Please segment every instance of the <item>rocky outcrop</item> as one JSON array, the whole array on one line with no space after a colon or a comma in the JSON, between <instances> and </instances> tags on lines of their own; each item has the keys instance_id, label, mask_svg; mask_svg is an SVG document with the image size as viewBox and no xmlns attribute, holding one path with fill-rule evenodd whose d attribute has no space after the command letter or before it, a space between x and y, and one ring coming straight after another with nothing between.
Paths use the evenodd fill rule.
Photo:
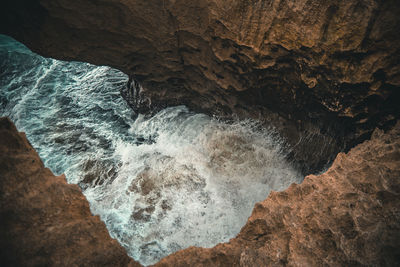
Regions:
<instances>
[{"instance_id":1,"label":"rocky outcrop","mask_svg":"<svg viewBox=\"0 0 400 267\"><path fill-rule=\"evenodd\" d=\"M348 154L340 153L329 170L320 176L310 175L299 185L293 184L284 192L272 192L267 199L255 205L252 215L237 237L210 249L193 247L180 251L161 260L156 266L397 266L400 261L400 122L388 134L376 129L371 139L355 147ZM64 176L56 177L46 168L23 134L16 131L15 127L8 119L2 118L0 122L0 266L140 266L127 256L119 244L109 236L104 225L97 216L92 216L87 202L77 185L67 185Z\"/></svg>"},{"instance_id":2,"label":"rocky outcrop","mask_svg":"<svg viewBox=\"0 0 400 267\"><path fill-rule=\"evenodd\" d=\"M27 140L24 133L18 133L15 127L9 119L0 117L0 266L7 266L141 266L127 256L126 251L120 246L118 242L110 237L105 225L98 216L93 216L90 211L88 202L77 185L67 184L64 176L55 177L49 169L45 168L38 155Z\"/></svg>"},{"instance_id":3,"label":"rocky outcrop","mask_svg":"<svg viewBox=\"0 0 400 267\"><path fill-rule=\"evenodd\" d=\"M266 200L256 204L250 218L237 237L228 242L209 249L193 247L180 251L161 260L156 266L398 266L400 262L400 122L394 130L386 134L377 129L373 134L372 139L355 147L347 154L341 153L337 156L333 164L327 172L318 176L310 175L299 185L293 184L284 192L272 192Z\"/></svg>"},{"instance_id":4,"label":"rocky outcrop","mask_svg":"<svg viewBox=\"0 0 400 267\"><path fill-rule=\"evenodd\" d=\"M185 104L194 109L222 115L258 118L276 127L286 139L293 150L291 156L307 173L318 170L336 153L368 138L375 127L390 128L400 116L400 65L400 37L400 7L397 1L359 0L321 1L299 0L294 1L278 0L235 1L213 0L153 0L149 1L135 0L82 1L78 0L6 0L0 12L0 32L11 35L42 55L68 60L77 60L116 67L131 76L131 82L124 94L136 111L146 112L169 105Z\"/></svg>"},{"instance_id":5,"label":"rocky outcrop","mask_svg":"<svg viewBox=\"0 0 400 267\"><path fill-rule=\"evenodd\" d=\"M115 67L130 75L130 82L123 94L136 111L146 112L177 104L187 104L190 108L220 115L257 118L278 129L292 150L290 157L300 165L305 173L318 170L338 152L369 138L374 128L390 129L400 116L400 15L400 6L396 0L342 0L338 1L282 0L227 1L221 0L106 0L6 0L0 11L0 32L10 35L40 54L64 60L77 60ZM183 266L192 265L260 266L267 265L301 265L308 266L331 265L360 266L364 265L395 266L400 262L399 209L400 146L399 125L386 134L377 129L371 140L357 146L347 154L340 153L330 169L320 176L308 176L301 185L293 185L286 191L272 194L264 201L256 205L252 215L238 236L229 242L210 249L192 248L178 252L162 260L159 265ZM1 257L11 264L56 265L68 259L71 265L98 264L124 265L129 262L121 247L112 240L97 217L91 216L86 202L76 186L66 185L62 178L54 178L22 136L17 134L9 122L2 121L1 173L1 230Z\"/></svg>"}]
</instances>

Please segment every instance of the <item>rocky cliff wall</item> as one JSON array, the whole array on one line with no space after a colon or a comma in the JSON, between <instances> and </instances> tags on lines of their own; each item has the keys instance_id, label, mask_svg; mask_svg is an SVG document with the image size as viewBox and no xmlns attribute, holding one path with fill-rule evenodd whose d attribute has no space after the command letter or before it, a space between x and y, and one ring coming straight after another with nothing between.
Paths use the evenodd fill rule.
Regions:
<instances>
[{"instance_id":1,"label":"rocky cliff wall","mask_svg":"<svg viewBox=\"0 0 400 267\"><path fill-rule=\"evenodd\" d=\"M355 147L348 154L340 153L329 170L320 176L309 175L300 185L293 184L284 192L272 192L266 200L256 204L249 219L236 238L210 249L192 247L178 252L163 259L155 266L397 266L400 262L400 122L388 134L376 129L371 139ZM67 185L64 177L55 177L43 164L22 133L18 133L14 125L7 119L0 118L0 266L140 266L127 256L124 250L116 241L110 238L104 225L97 216L92 216L87 202L77 185Z\"/></svg>"},{"instance_id":2,"label":"rocky cliff wall","mask_svg":"<svg viewBox=\"0 0 400 267\"><path fill-rule=\"evenodd\" d=\"M141 266L127 256L126 252L117 241L111 238L104 224L98 216L93 216L90 211L89 204L78 186L67 184L64 176L55 177L49 169L45 168L37 153L28 142L24 133L18 133L15 127L9 119L0 117L0 266Z\"/></svg>"},{"instance_id":3,"label":"rocky cliff wall","mask_svg":"<svg viewBox=\"0 0 400 267\"><path fill-rule=\"evenodd\" d=\"M398 266L400 262L400 122L393 130L386 134L379 130L374 131L371 139L355 147L348 154L340 153L328 171L318 176L310 175L299 185L293 184L284 192L272 192L267 199L255 205L252 214L238 236L228 242L209 249L192 247L178 252L163 259L155 266Z\"/></svg>"},{"instance_id":4,"label":"rocky cliff wall","mask_svg":"<svg viewBox=\"0 0 400 267\"><path fill-rule=\"evenodd\" d=\"M131 76L131 81L124 94L135 110L143 112L159 109L168 105L185 104L194 109L222 115L257 118L277 128L286 139L293 150L291 156L307 173L318 170L339 151L349 148L369 137L375 127L390 128L399 117L400 85L400 37L400 6L397 1L360 0L322 1L300 0L293 1L281 0L232 1L218 0L153 0L149 1L133 0L82 1L78 0L6 0L0 12L0 32L13 36L40 54L60 59L85 61L118 68Z\"/></svg>"}]
</instances>

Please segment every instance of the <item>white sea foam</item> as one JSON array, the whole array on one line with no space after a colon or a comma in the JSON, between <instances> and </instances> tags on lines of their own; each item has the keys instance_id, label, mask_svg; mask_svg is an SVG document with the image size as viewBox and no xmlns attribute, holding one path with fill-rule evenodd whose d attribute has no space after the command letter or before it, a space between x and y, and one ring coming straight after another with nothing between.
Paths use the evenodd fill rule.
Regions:
<instances>
[{"instance_id":1,"label":"white sea foam","mask_svg":"<svg viewBox=\"0 0 400 267\"><path fill-rule=\"evenodd\" d=\"M119 95L119 90L128 81L125 74L107 67L97 67L86 63L57 61L40 57L9 38L0 35L1 78L0 83L0 114L10 116L25 133L44 161L56 174L66 173L69 182L79 184L90 203L92 212L101 216L112 236L118 239L132 257L144 264L152 264L170 253L189 246L209 247L234 237L246 221L255 203L265 198L271 190L282 190L291 183L301 181L301 176L286 160L280 140L272 130L264 129L252 121L223 122L203 114L192 113L184 106L167 108L150 118L140 116L135 120L132 111Z\"/></svg>"},{"instance_id":2,"label":"white sea foam","mask_svg":"<svg viewBox=\"0 0 400 267\"><path fill-rule=\"evenodd\" d=\"M149 120L139 118L132 126L130 131L147 139L155 139L155 143L136 145L118 141L113 156L121 162L115 181L100 186L88 188L85 193L91 204L92 210L101 216L112 231L112 235L128 248L130 255L146 264L152 264L161 258L177 250L191 246L209 247L228 240L237 234L246 221L255 203L264 199L271 190L282 190L293 182L300 182L301 177L285 159L278 139L270 131L260 128L251 120L227 124L202 114L191 114L184 106L165 109Z\"/></svg>"}]
</instances>

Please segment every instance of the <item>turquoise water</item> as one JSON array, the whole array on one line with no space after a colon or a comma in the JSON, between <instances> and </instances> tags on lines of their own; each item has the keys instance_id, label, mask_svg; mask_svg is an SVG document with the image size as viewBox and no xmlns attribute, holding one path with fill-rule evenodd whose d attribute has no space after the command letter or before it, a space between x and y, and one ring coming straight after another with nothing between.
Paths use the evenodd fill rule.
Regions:
<instances>
[{"instance_id":1,"label":"turquoise water","mask_svg":"<svg viewBox=\"0 0 400 267\"><path fill-rule=\"evenodd\" d=\"M81 187L90 204L93 213L100 215L110 232L127 250L129 255L146 265L154 263L166 255L189 246L211 247L218 243L227 241L238 233L250 214L255 203L264 199L271 190L282 190L292 183L301 181L301 176L285 159L280 140L273 131L262 128L255 121L239 121L227 123L205 115L191 112L184 106L167 108L150 118L135 114L120 96L119 90L124 87L128 79L126 75L115 69L78 62L66 62L44 58L29 51L26 47L10 38L0 35L0 116L9 116L20 130L25 132L47 167L57 174L65 173L69 183L76 183Z\"/></svg>"},{"instance_id":2,"label":"turquoise water","mask_svg":"<svg viewBox=\"0 0 400 267\"><path fill-rule=\"evenodd\" d=\"M109 159L112 155L110 148L112 144L110 136L115 135L122 140L134 141L135 137L128 133L129 125L133 122L132 113L119 94L119 88L124 87L128 78L122 73L108 67L99 67L84 63L76 62L64 62L42 57L33 53L21 44L5 36L0 36L0 107L1 115L8 116L13 120L20 131L25 131L30 141L38 151L45 164L57 174L67 172L70 182L78 182L80 158L75 156L84 153L94 154L98 152L103 153L102 157Z\"/></svg>"}]
</instances>

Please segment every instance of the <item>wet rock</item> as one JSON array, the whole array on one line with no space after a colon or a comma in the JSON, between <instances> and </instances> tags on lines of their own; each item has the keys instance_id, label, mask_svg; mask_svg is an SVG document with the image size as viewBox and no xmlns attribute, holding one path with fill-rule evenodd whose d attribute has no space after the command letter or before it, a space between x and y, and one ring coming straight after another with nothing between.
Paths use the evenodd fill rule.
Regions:
<instances>
[{"instance_id":1,"label":"wet rock","mask_svg":"<svg viewBox=\"0 0 400 267\"><path fill-rule=\"evenodd\" d=\"M97 160L89 159L83 163L81 167L83 178L78 184L80 188L84 190L91 186L95 186L104 184L105 182L110 183L115 179L118 173L117 172L113 162L106 160Z\"/></svg>"}]
</instances>

